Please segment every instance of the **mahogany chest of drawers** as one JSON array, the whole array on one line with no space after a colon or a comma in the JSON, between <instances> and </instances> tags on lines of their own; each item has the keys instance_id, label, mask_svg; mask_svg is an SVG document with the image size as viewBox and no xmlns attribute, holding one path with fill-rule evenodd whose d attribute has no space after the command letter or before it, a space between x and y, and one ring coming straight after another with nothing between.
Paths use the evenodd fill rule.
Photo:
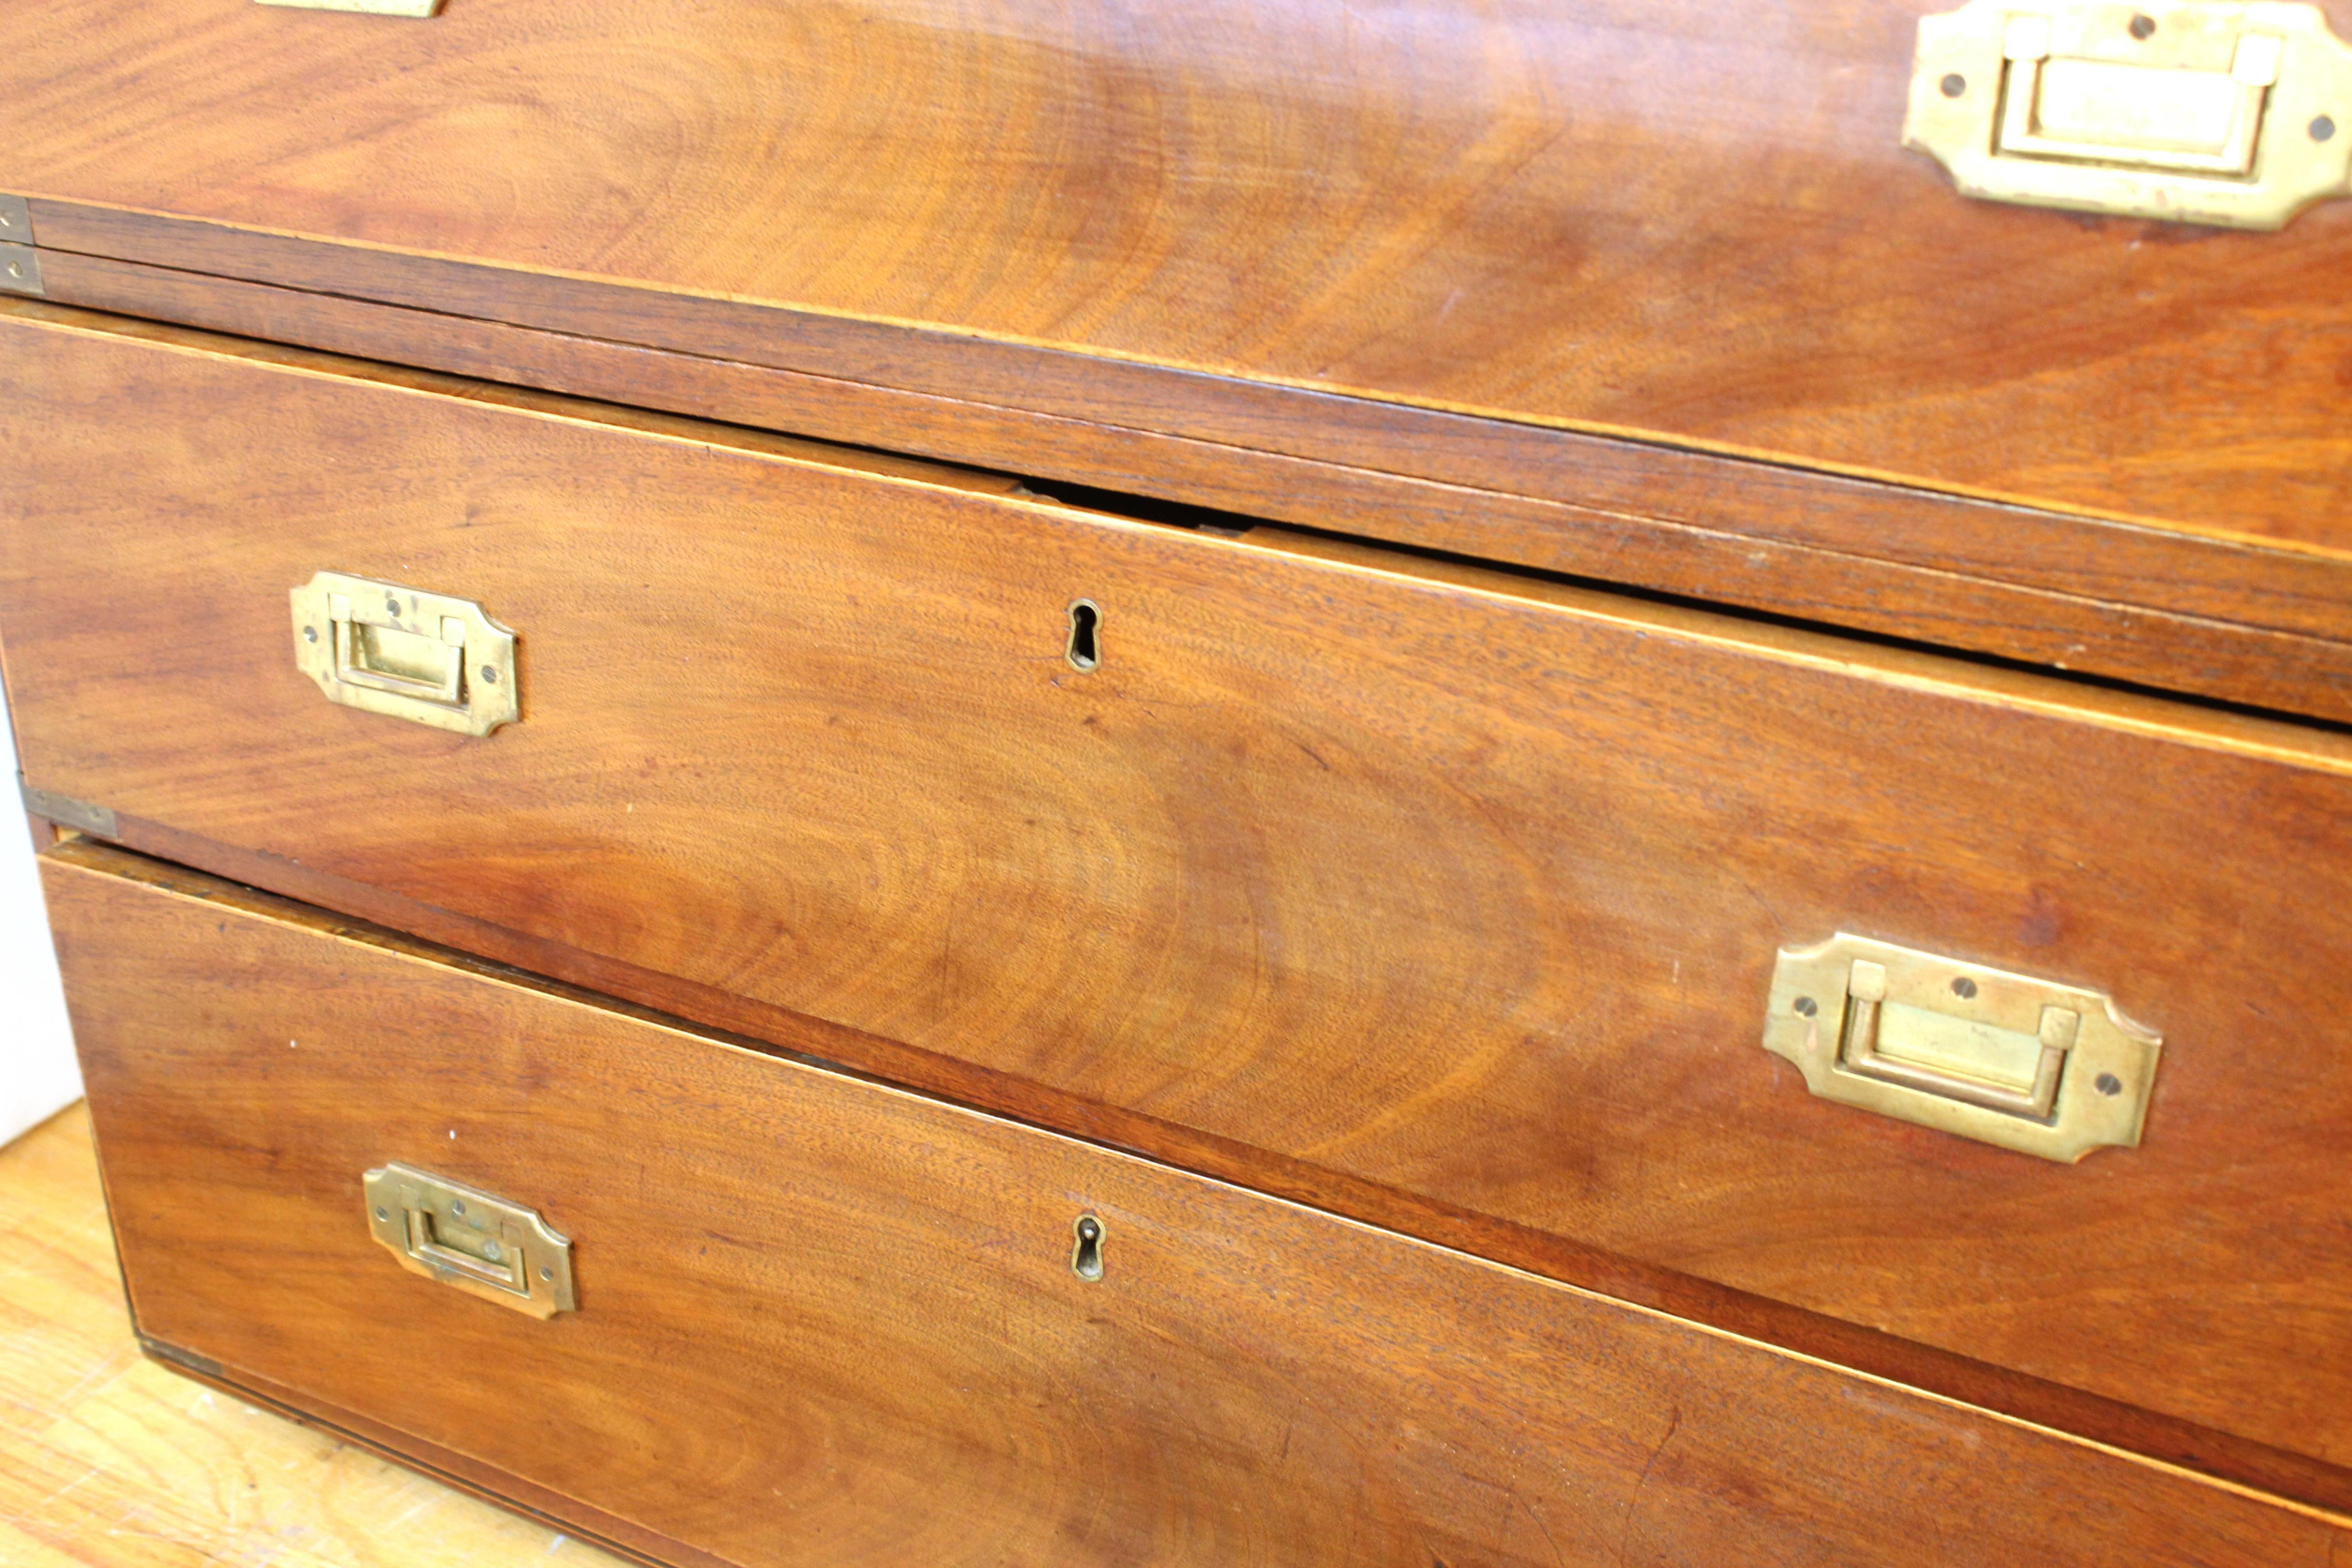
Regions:
<instances>
[{"instance_id":1,"label":"mahogany chest of drawers","mask_svg":"<svg viewBox=\"0 0 2352 1568\"><path fill-rule=\"evenodd\" d=\"M0 651L134 1319L155 1357L655 1563L2329 1563L2352 1521L2352 388L2351 13L2298 4L1660 5L1135 6L1079 0L827 4L95 0L70 14L0 13Z\"/></svg>"}]
</instances>

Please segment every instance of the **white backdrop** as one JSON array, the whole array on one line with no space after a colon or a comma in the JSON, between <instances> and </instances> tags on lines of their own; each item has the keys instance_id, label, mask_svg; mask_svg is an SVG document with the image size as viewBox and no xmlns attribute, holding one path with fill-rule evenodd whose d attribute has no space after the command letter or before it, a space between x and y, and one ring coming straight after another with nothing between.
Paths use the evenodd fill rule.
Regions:
<instances>
[{"instance_id":1,"label":"white backdrop","mask_svg":"<svg viewBox=\"0 0 2352 1568\"><path fill-rule=\"evenodd\" d=\"M4 700L0 697L0 1142L5 1142L81 1095L55 960L37 884L31 840L18 800L16 758Z\"/></svg>"}]
</instances>

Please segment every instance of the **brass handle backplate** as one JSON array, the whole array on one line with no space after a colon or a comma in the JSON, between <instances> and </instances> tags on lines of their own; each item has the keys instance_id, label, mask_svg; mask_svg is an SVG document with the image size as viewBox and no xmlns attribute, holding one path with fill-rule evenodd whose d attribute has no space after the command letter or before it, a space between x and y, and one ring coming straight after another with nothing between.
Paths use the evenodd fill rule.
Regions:
<instances>
[{"instance_id":1,"label":"brass handle backplate","mask_svg":"<svg viewBox=\"0 0 2352 1568\"><path fill-rule=\"evenodd\" d=\"M2090 0L1973 0L1958 11L1920 20L1903 142L1942 161L1963 194L1994 200L2242 228L2276 229L2309 203L2352 189L2352 47L2335 38L2317 5L2273 0L2145 0L2130 5Z\"/></svg>"},{"instance_id":2,"label":"brass handle backplate","mask_svg":"<svg viewBox=\"0 0 2352 1568\"><path fill-rule=\"evenodd\" d=\"M520 717L514 634L495 622L473 601L420 592L395 584L323 571L290 593L296 664L337 703L479 737Z\"/></svg>"},{"instance_id":3,"label":"brass handle backplate","mask_svg":"<svg viewBox=\"0 0 2352 1568\"><path fill-rule=\"evenodd\" d=\"M371 1234L409 1270L541 1320L575 1309L570 1241L551 1229L535 1210L395 1162L364 1173L363 1192Z\"/></svg>"},{"instance_id":4,"label":"brass handle backplate","mask_svg":"<svg viewBox=\"0 0 2352 1568\"><path fill-rule=\"evenodd\" d=\"M1814 1095L2051 1160L2072 1162L2097 1147L2138 1144L2161 1045L2159 1037L2120 1015L2105 994L1842 933L1822 944L1780 952L1768 1011L1764 1046L1797 1065Z\"/></svg>"}]
</instances>

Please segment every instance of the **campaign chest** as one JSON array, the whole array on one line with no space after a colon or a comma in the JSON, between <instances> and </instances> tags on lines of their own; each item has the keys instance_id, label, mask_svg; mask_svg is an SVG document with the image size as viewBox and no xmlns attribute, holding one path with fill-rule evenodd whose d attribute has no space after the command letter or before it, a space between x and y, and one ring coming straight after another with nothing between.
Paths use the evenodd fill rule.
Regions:
<instances>
[{"instance_id":1,"label":"campaign chest","mask_svg":"<svg viewBox=\"0 0 2352 1568\"><path fill-rule=\"evenodd\" d=\"M0 15L1 656L134 1319L154 1356L654 1563L2326 1563L2352 1521L2352 440L2349 16L2305 5L629 5L459 0L399 16L221 0L93 0L65 27Z\"/></svg>"}]
</instances>

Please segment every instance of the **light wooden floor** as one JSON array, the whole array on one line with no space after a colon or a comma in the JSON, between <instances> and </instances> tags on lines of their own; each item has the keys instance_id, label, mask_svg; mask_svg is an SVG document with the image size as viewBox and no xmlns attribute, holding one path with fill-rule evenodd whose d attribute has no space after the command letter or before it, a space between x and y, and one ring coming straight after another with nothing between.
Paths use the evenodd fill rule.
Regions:
<instances>
[{"instance_id":1,"label":"light wooden floor","mask_svg":"<svg viewBox=\"0 0 2352 1568\"><path fill-rule=\"evenodd\" d=\"M226 1564L242 1568L441 1568L445 1565L560 1564L564 1568L619 1568L618 1560L315 1433L167 1373L142 1357L130 1332L84 1109L78 1105L0 1151L0 1563L11 1567Z\"/></svg>"}]
</instances>

